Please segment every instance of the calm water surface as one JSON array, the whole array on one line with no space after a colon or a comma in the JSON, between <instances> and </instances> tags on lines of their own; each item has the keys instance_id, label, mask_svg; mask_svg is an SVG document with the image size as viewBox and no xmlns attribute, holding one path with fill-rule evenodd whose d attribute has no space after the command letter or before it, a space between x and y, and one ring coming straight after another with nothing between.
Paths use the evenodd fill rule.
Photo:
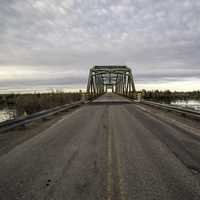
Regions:
<instances>
[{"instance_id":1,"label":"calm water surface","mask_svg":"<svg viewBox=\"0 0 200 200\"><path fill-rule=\"evenodd\" d=\"M200 111L200 100L175 100L177 101L173 101L170 103L171 105L181 107L188 108Z\"/></svg>"},{"instance_id":2,"label":"calm water surface","mask_svg":"<svg viewBox=\"0 0 200 200\"><path fill-rule=\"evenodd\" d=\"M4 109L0 109L0 122L6 121L7 120L14 119L16 115L16 110L7 108L2 108Z\"/></svg>"}]
</instances>

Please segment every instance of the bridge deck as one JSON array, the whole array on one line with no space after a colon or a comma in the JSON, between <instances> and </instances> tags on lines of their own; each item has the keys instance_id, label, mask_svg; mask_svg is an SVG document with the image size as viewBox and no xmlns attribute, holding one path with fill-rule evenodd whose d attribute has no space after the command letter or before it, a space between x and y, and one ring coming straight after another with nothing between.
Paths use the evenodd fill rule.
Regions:
<instances>
[{"instance_id":1,"label":"bridge deck","mask_svg":"<svg viewBox=\"0 0 200 200\"><path fill-rule=\"evenodd\" d=\"M133 104L118 104L114 103L108 104L101 103L97 105L93 104L86 105L67 115L61 120L44 131L32 138L19 144L9 151L0 156L0 199L11 200L20 199L31 200L100 200L104 199L109 200L194 200L200 199L200 179L199 175L200 163L200 137L193 135L190 131L186 132L155 117L154 114L147 114L144 107ZM125 102L124 98L111 94L107 94L94 101L99 102L113 102L120 101Z\"/></svg>"},{"instance_id":2,"label":"bridge deck","mask_svg":"<svg viewBox=\"0 0 200 200\"><path fill-rule=\"evenodd\" d=\"M120 103L128 103L132 102L130 100L126 98L113 93L107 93L103 95L97 99L92 102L97 103L117 103L115 102Z\"/></svg>"}]
</instances>

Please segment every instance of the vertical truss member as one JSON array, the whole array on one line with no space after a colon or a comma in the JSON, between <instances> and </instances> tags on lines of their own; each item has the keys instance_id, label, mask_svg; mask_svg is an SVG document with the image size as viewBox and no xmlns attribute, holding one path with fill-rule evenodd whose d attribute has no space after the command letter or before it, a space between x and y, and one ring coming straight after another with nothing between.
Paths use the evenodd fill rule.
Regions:
<instances>
[{"instance_id":1,"label":"vertical truss member","mask_svg":"<svg viewBox=\"0 0 200 200\"><path fill-rule=\"evenodd\" d=\"M120 94L128 96L132 96L135 92L135 87L132 73L131 69L126 66L116 66L113 65L109 66L95 66L92 68L90 70L87 88L87 93L93 95L100 95L106 92L110 89L114 92Z\"/></svg>"}]
</instances>

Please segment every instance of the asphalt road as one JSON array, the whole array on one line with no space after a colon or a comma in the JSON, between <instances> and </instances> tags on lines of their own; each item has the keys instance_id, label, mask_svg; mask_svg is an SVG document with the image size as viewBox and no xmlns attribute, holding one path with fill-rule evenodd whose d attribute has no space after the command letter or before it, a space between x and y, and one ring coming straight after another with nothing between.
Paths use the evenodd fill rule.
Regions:
<instances>
[{"instance_id":1,"label":"asphalt road","mask_svg":"<svg viewBox=\"0 0 200 200\"><path fill-rule=\"evenodd\" d=\"M94 200L98 199L103 200L200 200L200 180L199 176L200 168L200 137L164 122L157 118L147 113L139 106L130 102L122 97L116 96L112 94L108 94L98 99L93 103L80 108L53 125L43 132L17 146L0 157L0 200L65 200Z\"/></svg>"}]
</instances>

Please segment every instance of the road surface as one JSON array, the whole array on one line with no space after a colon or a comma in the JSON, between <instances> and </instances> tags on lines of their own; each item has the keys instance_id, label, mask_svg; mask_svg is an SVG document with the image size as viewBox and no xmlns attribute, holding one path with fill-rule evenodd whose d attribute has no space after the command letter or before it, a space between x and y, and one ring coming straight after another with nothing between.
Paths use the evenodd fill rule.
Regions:
<instances>
[{"instance_id":1,"label":"road surface","mask_svg":"<svg viewBox=\"0 0 200 200\"><path fill-rule=\"evenodd\" d=\"M176 127L166 123L145 112L141 107L121 97L111 94L107 94L97 99L94 103L82 107L70 114L41 133L17 146L0 157L0 200L65 200L122 200L200 200L200 180L199 176L200 168L200 137L184 131Z\"/></svg>"}]
</instances>

